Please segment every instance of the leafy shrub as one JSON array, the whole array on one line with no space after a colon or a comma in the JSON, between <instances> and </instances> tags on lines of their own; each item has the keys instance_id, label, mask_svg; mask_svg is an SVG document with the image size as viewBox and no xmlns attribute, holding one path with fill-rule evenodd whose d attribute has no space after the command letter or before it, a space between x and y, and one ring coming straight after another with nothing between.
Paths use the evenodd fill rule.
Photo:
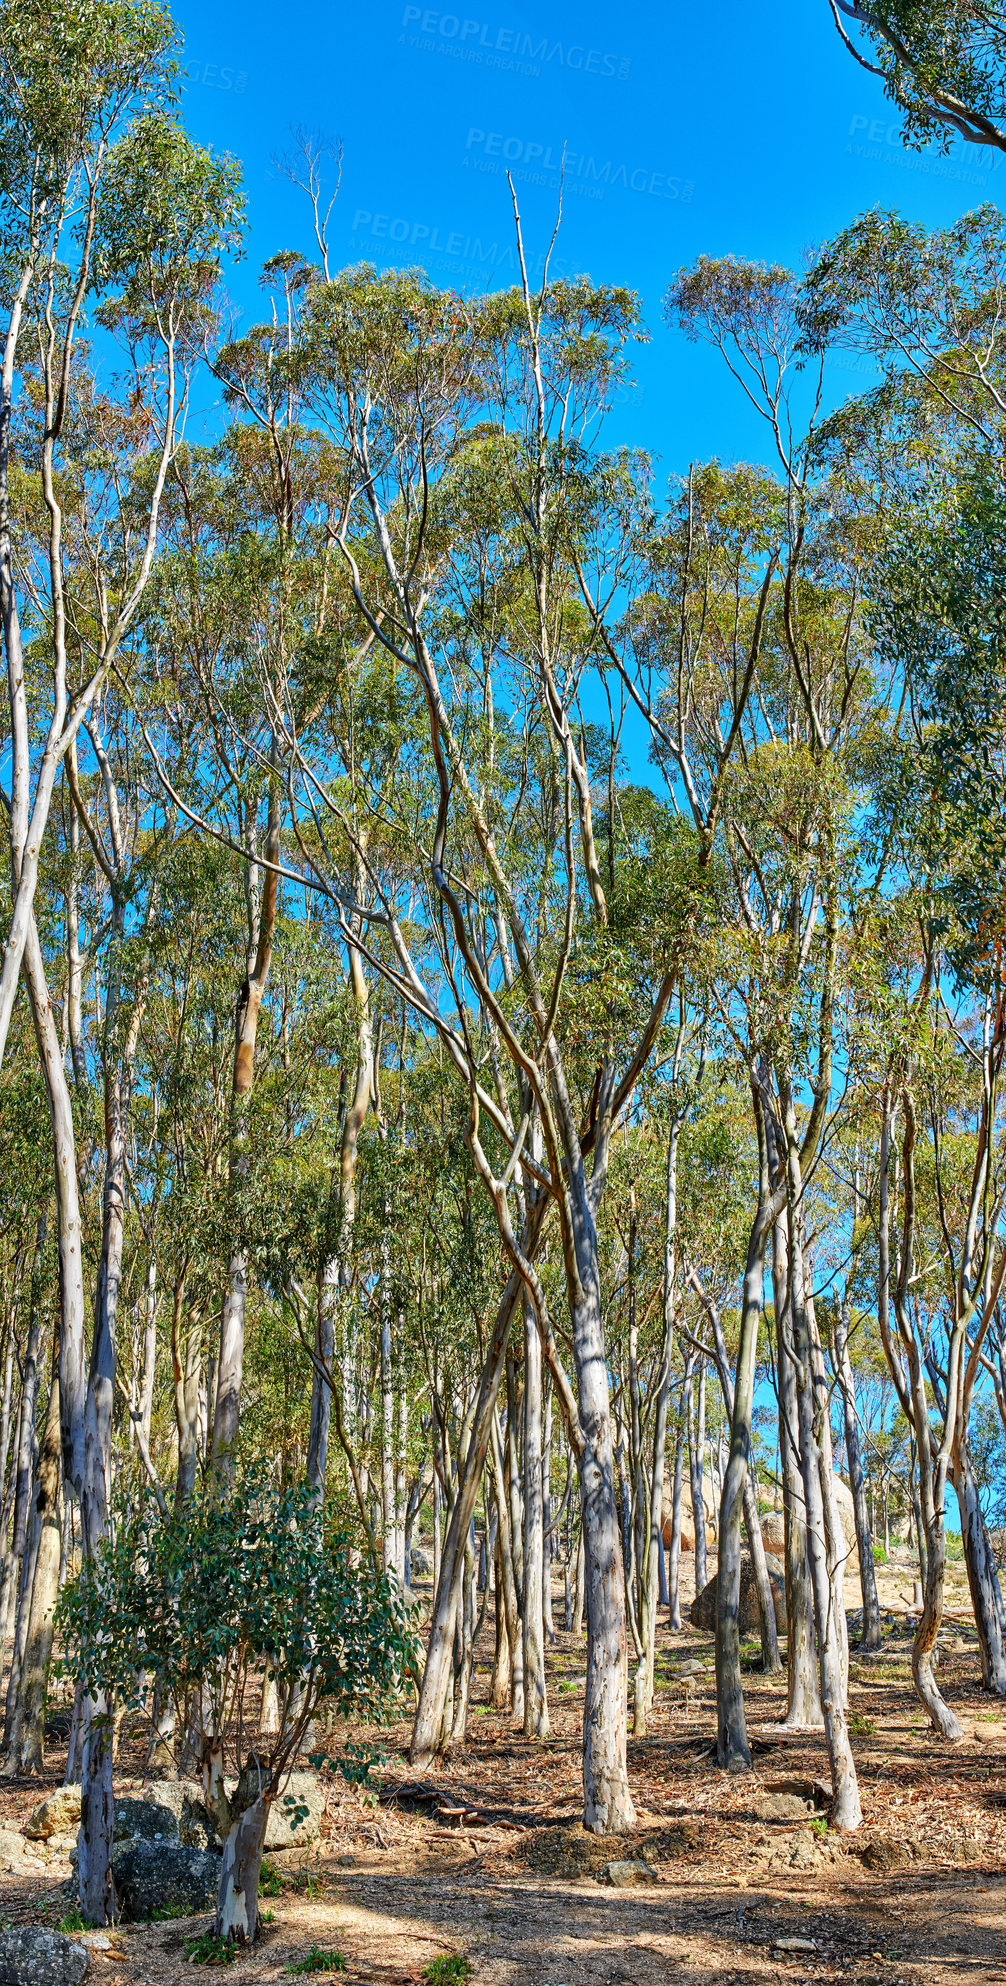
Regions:
<instances>
[{"instance_id":1,"label":"leafy shrub","mask_svg":"<svg viewBox=\"0 0 1006 1986\"><path fill-rule=\"evenodd\" d=\"M218 1936L211 1928L199 1935L185 1940L184 1949L190 1963L209 1966L232 1964L238 1957L238 1947L228 1939Z\"/></svg>"},{"instance_id":2,"label":"leafy shrub","mask_svg":"<svg viewBox=\"0 0 1006 1986\"><path fill-rule=\"evenodd\" d=\"M378 1718L396 1696L415 1659L415 1634L401 1598L384 1574L356 1565L347 1541L326 1525L307 1486L278 1489L260 1466L237 1475L223 1496L214 1482L166 1512L148 1492L119 1510L98 1552L87 1560L60 1600L59 1620L75 1676L94 1697L103 1693L129 1709L149 1708L145 1676L155 1673L173 1704L178 1728L198 1732L206 1801L222 1835L234 1829L241 1815L258 1805L264 1830L267 1799L277 1796L322 1698L340 1712ZM265 1666L288 1708L280 1729L252 1751L237 1752L246 1691ZM245 1890L247 1938L255 1937L256 1900ZM221 1894L215 1933L233 1921ZM227 1794L222 1773L232 1771L236 1790Z\"/></svg>"},{"instance_id":3,"label":"leafy shrub","mask_svg":"<svg viewBox=\"0 0 1006 1986\"><path fill-rule=\"evenodd\" d=\"M283 1880L274 1865L264 1858L260 1867L259 1894L275 1897L282 1894L284 1886Z\"/></svg>"},{"instance_id":4,"label":"leafy shrub","mask_svg":"<svg viewBox=\"0 0 1006 1986\"><path fill-rule=\"evenodd\" d=\"M346 1961L344 1955L336 1949L325 1950L315 1944L303 1957L290 1963L287 1968L288 1975L297 1975L344 1972L346 1968Z\"/></svg>"}]
</instances>

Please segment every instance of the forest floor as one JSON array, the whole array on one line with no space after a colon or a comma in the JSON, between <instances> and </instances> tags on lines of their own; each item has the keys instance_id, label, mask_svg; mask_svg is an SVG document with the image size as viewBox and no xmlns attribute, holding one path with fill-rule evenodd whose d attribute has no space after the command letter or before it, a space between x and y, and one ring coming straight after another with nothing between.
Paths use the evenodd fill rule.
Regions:
<instances>
[{"instance_id":1,"label":"forest floor","mask_svg":"<svg viewBox=\"0 0 1006 1986\"><path fill-rule=\"evenodd\" d=\"M428 1966L442 1954L464 1954L473 1986L799 1986L844 1981L860 1986L950 1986L952 1982L1006 1979L1006 1704L981 1692L977 1640L966 1630L967 1596L955 1585L940 1677L965 1731L960 1744L942 1745L930 1734L911 1687L904 1599L912 1596L908 1555L885 1579L882 1599L901 1608L879 1655L852 1661L851 1711L864 1814L864 1829L852 1838L829 1833L823 1814L780 1825L759 1818L758 1802L781 1783L828 1777L823 1737L781 1733L785 1689L753 1668L745 1679L754 1772L737 1779L718 1772L709 1749L716 1722L711 1638L688 1627L674 1636L660 1620L656 1696L649 1736L629 1743L629 1770L639 1823L633 1835L598 1844L579 1824L581 1706L586 1641L558 1631L549 1656L551 1738L540 1745L526 1741L487 1704L492 1621L483 1627L466 1750L417 1782L406 1761L407 1725L371 1734L387 1755L377 1800L332 1779L319 1849L274 1855L262 1938L224 1975L237 1986L309 1975L300 1963L313 1947L343 1955L337 1974L351 1986L421 1986ZM186 1958L185 1941L208 1926L206 1918L118 1928L91 1964L93 1986L178 1986L199 1976ZM0 1876L0 1910L7 1922L59 1922L68 1908L64 1871L53 1866L34 1877ZM18 1826L41 1796L38 1781L2 1785L0 1824ZM614 1887L604 1865L633 1857L646 1862L641 1881ZM116 1785L122 1793L136 1786L124 1756ZM50 1786L61 1778L55 1754Z\"/></svg>"}]
</instances>

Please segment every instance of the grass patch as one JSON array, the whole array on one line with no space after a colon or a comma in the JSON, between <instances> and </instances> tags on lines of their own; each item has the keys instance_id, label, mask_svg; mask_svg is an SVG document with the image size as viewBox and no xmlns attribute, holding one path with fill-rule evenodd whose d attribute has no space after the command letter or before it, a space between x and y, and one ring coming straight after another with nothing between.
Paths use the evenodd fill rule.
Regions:
<instances>
[{"instance_id":1,"label":"grass patch","mask_svg":"<svg viewBox=\"0 0 1006 1986\"><path fill-rule=\"evenodd\" d=\"M78 1906L73 1906L58 1923L57 1928L59 1932L65 1935L71 1935L82 1932L91 1927L89 1927Z\"/></svg>"},{"instance_id":2,"label":"grass patch","mask_svg":"<svg viewBox=\"0 0 1006 1986\"><path fill-rule=\"evenodd\" d=\"M302 1958L292 1961L286 1968L288 1975L331 1974L346 1971L346 1958L338 1949L324 1949L315 1944Z\"/></svg>"},{"instance_id":3,"label":"grass patch","mask_svg":"<svg viewBox=\"0 0 1006 1986\"><path fill-rule=\"evenodd\" d=\"M427 1986L464 1986L473 1969L470 1961L463 1953L455 1952L442 1954L433 1959L423 1972L421 1977Z\"/></svg>"},{"instance_id":4,"label":"grass patch","mask_svg":"<svg viewBox=\"0 0 1006 1986\"><path fill-rule=\"evenodd\" d=\"M238 1947L233 1941L218 1936L210 1929L198 1936L186 1939L184 1945L186 1957L190 1963L207 1966L233 1964L238 1956Z\"/></svg>"},{"instance_id":5,"label":"grass patch","mask_svg":"<svg viewBox=\"0 0 1006 1986\"><path fill-rule=\"evenodd\" d=\"M275 1897L282 1894L284 1886L283 1878L272 1863L264 1859L260 1867L259 1890L260 1895Z\"/></svg>"},{"instance_id":6,"label":"grass patch","mask_svg":"<svg viewBox=\"0 0 1006 1986\"><path fill-rule=\"evenodd\" d=\"M853 1713L848 1719L848 1727L850 1734L858 1736L869 1736L874 1734L875 1726L872 1720L858 1713Z\"/></svg>"}]
</instances>

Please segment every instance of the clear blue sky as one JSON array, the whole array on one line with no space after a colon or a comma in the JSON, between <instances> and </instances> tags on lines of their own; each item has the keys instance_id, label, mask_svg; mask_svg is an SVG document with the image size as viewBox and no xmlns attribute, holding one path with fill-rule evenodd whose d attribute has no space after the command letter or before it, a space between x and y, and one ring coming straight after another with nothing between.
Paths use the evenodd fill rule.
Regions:
<instances>
[{"instance_id":1,"label":"clear blue sky","mask_svg":"<svg viewBox=\"0 0 1006 1986\"><path fill-rule=\"evenodd\" d=\"M330 233L334 262L422 265L443 285L477 290L514 280L507 161L516 174L529 255L544 251L555 217L558 160L567 148L566 191L556 267L637 290L651 341L637 353L637 390L612 413L606 439L646 446L656 457L658 487L695 458L765 457L765 436L714 356L688 344L662 324L662 299L674 270L704 252L794 262L861 211L878 204L938 226L1006 188L1006 162L961 144L949 161L906 153L879 85L842 51L825 0L785 0L767 13L734 0L708 6L602 6L591 0L475 0L455 13L396 0L321 9L293 0L279 7L256 0L182 0L174 11L186 37L184 115L193 134L242 160L249 197L248 260L228 277L234 303L246 323L259 313L256 278L261 261L283 247L311 247L307 203L275 170L274 159L292 148L291 126L320 129L344 146L342 185ZM846 391L865 383L850 372Z\"/></svg>"}]
</instances>

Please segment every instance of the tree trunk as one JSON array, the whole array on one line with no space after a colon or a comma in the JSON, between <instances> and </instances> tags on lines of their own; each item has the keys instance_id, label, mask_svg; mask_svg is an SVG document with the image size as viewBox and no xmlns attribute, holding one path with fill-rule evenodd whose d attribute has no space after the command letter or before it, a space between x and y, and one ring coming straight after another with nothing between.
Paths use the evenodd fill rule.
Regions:
<instances>
[{"instance_id":1,"label":"tree trunk","mask_svg":"<svg viewBox=\"0 0 1006 1986\"><path fill-rule=\"evenodd\" d=\"M863 1625L859 1645L860 1652L873 1651L881 1647L880 1609L859 1431L854 1376L849 1352L850 1302L847 1291L836 1327L836 1374L842 1397L846 1453L850 1483L854 1506L858 1557L863 1605Z\"/></svg>"},{"instance_id":2,"label":"tree trunk","mask_svg":"<svg viewBox=\"0 0 1006 1986\"><path fill-rule=\"evenodd\" d=\"M674 1470L672 1482L671 1535L667 1564L669 1625L672 1630L680 1631L682 1625L680 1599L681 1517L682 1503L684 1434L684 1395L682 1395L676 1440Z\"/></svg>"},{"instance_id":3,"label":"tree trunk","mask_svg":"<svg viewBox=\"0 0 1006 1986\"><path fill-rule=\"evenodd\" d=\"M781 1467L783 1486L787 1604L787 1713L784 1722L788 1729L821 1729L822 1719L807 1550L806 1519L800 1455L799 1414L789 1292L789 1255L785 1216L776 1221L773 1233L773 1287L776 1318L777 1364Z\"/></svg>"},{"instance_id":4,"label":"tree trunk","mask_svg":"<svg viewBox=\"0 0 1006 1986\"><path fill-rule=\"evenodd\" d=\"M494 1411L490 1424L491 1458L498 1517L498 1560L502 1586L502 1604L508 1644L508 1685L511 1714L515 1722L524 1725L523 1645L518 1598L513 1563L509 1505L497 1418Z\"/></svg>"},{"instance_id":5,"label":"tree trunk","mask_svg":"<svg viewBox=\"0 0 1006 1986\"><path fill-rule=\"evenodd\" d=\"M577 1543L577 1557L574 1584L571 1633L578 1638L583 1633L583 1615L585 1596L585 1553L582 1526Z\"/></svg>"},{"instance_id":6,"label":"tree trunk","mask_svg":"<svg viewBox=\"0 0 1006 1986\"><path fill-rule=\"evenodd\" d=\"M751 1756L747 1738L740 1661L739 1615L741 1576L741 1528L751 1443L758 1330L762 1306L764 1240L769 1217L766 1171L763 1157L759 1203L749 1235L742 1299L729 1452L721 1499L719 1523L715 1645L717 1702L717 1756L720 1767L734 1772L750 1770ZM760 1128L760 1109L756 1102L760 1142L764 1142Z\"/></svg>"},{"instance_id":7,"label":"tree trunk","mask_svg":"<svg viewBox=\"0 0 1006 1986\"><path fill-rule=\"evenodd\" d=\"M390 1204L385 1196L381 1242L381 1267L379 1293L379 1346L381 1409L381 1476L382 1546L384 1569L389 1574L394 1571L396 1556L394 1528L394 1396L392 1370L391 1320Z\"/></svg>"},{"instance_id":8,"label":"tree trunk","mask_svg":"<svg viewBox=\"0 0 1006 1986\"><path fill-rule=\"evenodd\" d=\"M691 1503L695 1536L695 1582L697 1594L703 1590L708 1580L708 1573L703 1484L703 1459L705 1416L705 1359L698 1360L698 1412L696 1408L694 1383L689 1389L687 1400L687 1424Z\"/></svg>"},{"instance_id":9,"label":"tree trunk","mask_svg":"<svg viewBox=\"0 0 1006 1986\"><path fill-rule=\"evenodd\" d=\"M238 1813L225 1834L214 1932L218 1938L241 1944L253 1942L257 1930L259 1878L271 1800L261 1794Z\"/></svg>"},{"instance_id":10,"label":"tree trunk","mask_svg":"<svg viewBox=\"0 0 1006 1986\"><path fill-rule=\"evenodd\" d=\"M1006 1660L1004 1656L1004 1609L999 1577L980 1502L978 1485L971 1459L969 1446L966 1439L955 1444L953 1481L960 1512L962 1541L981 1654L983 1687L997 1694L1006 1696Z\"/></svg>"},{"instance_id":11,"label":"tree trunk","mask_svg":"<svg viewBox=\"0 0 1006 1986\"><path fill-rule=\"evenodd\" d=\"M744 1516L754 1578L758 1597L763 1668L769 1674L781 1673L782 1666L779 1649L775 1605L760 1524L756 1486L749 1470L744 1491Z\"/></svg>"},{"instance_id":12,"label":"tree trunk","mask_svg":"<svg viewBox=\"0 0 1006 1986\"><path fill-rule=\"evenodd\" d=\"M60 1444L57 1334L55 1341L50 1395L36 1478L36 1512L38 1536L24 1649L14 1699L8 1701L4 1743L3 1776L32 1776L44 1770L43 1747L45 1710L53 1634L53 1614L57 1598L61 1550L61 1527L58 1503Z\"/></svg>"},{"instance_id":13,"label":"tree trunk","mask_svg":"<svg viewBox=\"0 0 1006 1986\"><path fill-rule=\"evenodd\" d=\"M642 1736L653 1700L658 1584L662 1563L663 1487L670 1397L674 1323L674 1294L677 1262L676 1247L676 1211L677 1157L681 1120L675 1117L670 1131L665 1182L662 1335L654 1411L653 1444L651 1450L646 1535L640 1569L640 1635L644 1650L637 1669L634 1715L634 1732Z\"/></svg>"},{"instance_id":14,"label":"tree trunk","mask_svg":"<svg viewBox=\"0 0 1006 1986\"><path fill-rule=\"evenodd\" d=\"M543 1627L543 1559L544 1551L542 1479L542 1366L540 1337L530 1300L525 1298L523 1306L524 1328L524 1382L523 1405L524 1427L523 1456L524 1471L523 1598L522 1623L523 1649L524 1707L523 1728L525 1736L547 1737L549 1733Z\"/></svg>"},{"instance_id":15,"label":"tree trunk","mask_svg":"<svg viewBox=\"0 0 1006 1986\"><path fill-rule=\"evenodd\" d=\"M451 1656L466 1538L474 1511L489 1441L496 1399L504 1371L511 1324L522 1295L522 1284L515 1269L508 1279L496 1316L479 1382L479 1390L463 1465L459 1460L457 1492L443 1545L423 1678L413 1728L410 1755L413 1766L428 1762L442 1744L445 1706L452 1667ZM524 1241L525 1254L532 1252L546 1211L543 1203L537 1213L534 1237Z\"/></svg>"},{"instance_id":16,"label":"tree trunk","mask_svg":"<svg viewBox=\"0 0 1006 1986\"><path fill-rule=\"evenodd\" d=\"M597 1833L620 1833L634 1826L635 1813L628 1785L626 1698L627 1676L626 1603L615 1488L607 1372L601 1305L596 1228L586 1192L577 1194L571 1181L570 1196L579 1272L580 1300L574 1305L571 1319L583 1447L578 1459L584 1543L588 1640L583 1756L584 1826Z\"/></svg>"},{"instance_id":17,"label":"tree trunk","mask_svg":"<svg viewBox=\"0 0 1006 1986\"><path fill-rule=\"evenodd\" d=\"M35 1415L38 1385L38 1355L41 1324L41 1284L48 1215L44 1211L38 1216L30 1289L29 1318L22 1372L22 1388L15 1462L15 1483L11 1539L4 1560L2 1580L0 1584L0 1660L11 1637L17 1601L19 1576L27 1543L29 1511L31 1500Z\"/></svg>"},{"instance_id":18,"label":"tree trunk","mask_svg":"<svg viewBox=\"0 0 1006 1986\"><path fill-rule=\"evenodd\" d=\"M842 1580L844 1549L835 1509L830 1454L824 1452L818 1430L827 1418L829 1403L819 1346L814 1346L814 1317L807 1298L802 1238L803 1188L792 1103L788 1104L786 1118L791 1310L797 1385L800 1447L807 1526L807 1540L820 1668L821 1702L833 1784L832 1825L845 1832L857 1828L863 1821L856 1772L849 1736L846 1699L847 1675L839 1617L844 1628Z\"/></svg>"},{"instance_id":19,"label":"tree trunk","mask_svg":"<svg viewBox=\"0 0 1006 1986\"><path fill-rule=\"evenodd\" d=\"M551 1488L551 1467L553 1391L551 1384L547 1383L545 1389L545 1406L542 1441L542 1507L543 1529L542 1590L542 1612L543 1630L548 1644L554 1644L555 1634L552 1604L552 1565L555 1554L554 1544Z\"/></svg>"},{"instance_id":20,"label":"tree trunk","mask_svg":"<svg viewBox=\"0 0 1006 1986\"><path fill-rule=\"evenodd\" d=\"M157 1271L156 1260L152 1255L147 1274L145 1297L142 1382L139 1406L140 1418L140 1430L145 1444L149 1449L155 1376L157 1297Z\"/></svg>"},{"instance_id":21,"label":"tree trunk","mask_svg":"<svg viewBox=\"0 0 1006 1986\"><path fill-rule=\"evenodd\" d=\"M922 1610L913 1644L911 1664L915 1689L937 1735L953 1742L964 1736L959 1722L939 1691L933 1670L933 1656L943 1616L946 1555L946 1543L942 1485L937 1481L934 1497L925 1497L927 1513L925 1544L926 1575Z\"/></svg>"},{"instance_id":22,"label":"tree trunk","mask_svg":"<svg viewBox=\"0 0 1006 1986\"><path fill-rule=\"evenodd\" d=\"M58 1033L52 1011L36 926L32 917L25 946L24 969L49 1100L54 1146L60 1286L60 1417L64 1478L79 1499L82 1549L85 1557L95 1553L104 1532L106 1517L106 1473L114 1375L114 1344L108 1337L108 1302L103 1300L96 1320L89 1378L85 1367L82 1247L73 1116ZM78 1877L82 1913L92 1922L113 1921L116 1901L110 1869L113 1814L111 1735L102 1704L85 1701L83 1708L82 1807Z\"/></svg>"},{"instance_id":23,"label":"tree trunk","mask_svg":"<svg viewBox=\"0 0 1006 1986\"><path fill-rule=\"evenodd\" d=\"M248 885L251 910L246 974L236 1004L234 1061L232 1073L230 1178L232 1241L228 1262L227 1291L222 1309L211 1449L216 1470L225 1474L232 1471L239 1428L247 1286L247 1258L243 1242L244 1210L241 1203L248 1176L247 1127L260 1011L270 969L278 895L278 863L280 851L280 797L278 777L270 775L265 850L268 865L262 874L260 901L255 901L256 864L248 864Z\"/></svg>"}]
</instances>

